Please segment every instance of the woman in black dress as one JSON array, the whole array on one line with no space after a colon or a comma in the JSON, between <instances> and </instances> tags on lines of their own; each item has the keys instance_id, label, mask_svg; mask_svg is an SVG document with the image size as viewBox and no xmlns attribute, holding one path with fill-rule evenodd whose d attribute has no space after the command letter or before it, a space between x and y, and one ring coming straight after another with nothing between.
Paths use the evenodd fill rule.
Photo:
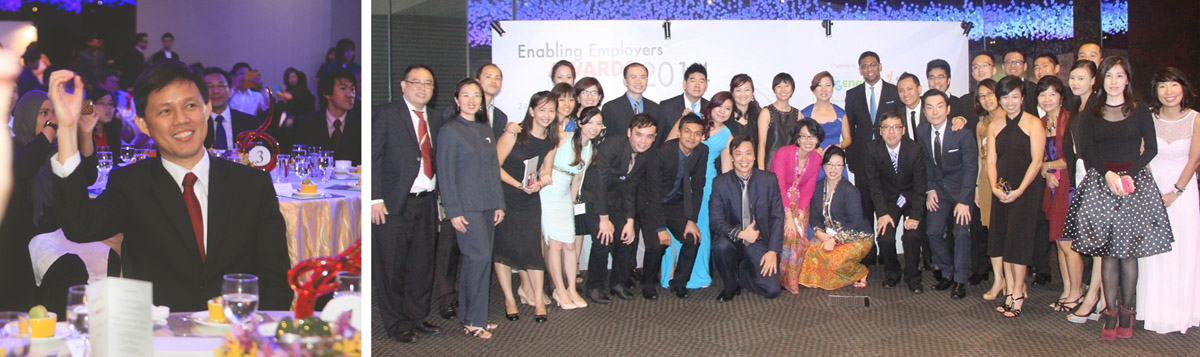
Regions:
<instances>
[{"instance_id":1,"label":"woman in black dress","mask_svg":"<svg viewBox=\"0 0 1200 357\"><path fill-rule=\"evenodd\" d=\"M1021 110L1024 99L1023 82L1019 77L1006 76L997 83L995 93L1005 114L1004 120L995 120L990 123L987 132L989 141L987 157L988 177L993 196L988 244L988 256L1003 257L1006 291L1005 302L996 309L1009 318L1020 316L1026 297L1025 278L1027 266L1033 262L1034 244L1046 244L1036 239L1034 219L1045 219L1040 216L1044 181L1039 175L1045 144L1045 129L1037 117Z\"/></svg>"},{"instance_id":2,"label":"woman in black dress","mask_svg":"<svg viewBox=\"0 0 1200 357\"><path fill-rule=\"evenodd\" d=\"M776 101L762 110L758 116L758 169L763 170L769 170L770 162L778 148L791 144L796 131L799 127L799 110L791 106L789 101L794 93L795 85L794 80L790 74L781 72L775 76L772 82L773 90L777 97Z\"/></svg>"},{"instance_id":3,"label":"woman in black dress","mask_svg":"<svg viewBox=\"0 0 1200 357\"><path fill-rule=\"evenodd\" d=\"M1114 56L1102 60L1099 70L1101 85L1086 109L1081 113L1077 150L1085 163L1087 175L1077 188L1076 195L1069 206L1064 235L1074 240L1072 248L1083 254L1102 257L1102 279L1106 309L1102 314L1103 326L1101 332L1102 339L1131 338L1134 313L1133 308L1138 276L1138 258L1145 257L1169 251L1174 240L1164 204L1150 171L1146 166L1157 154L1157 141L1153 119L1146 105L1137 101L1132 92L1130 68L1126 59Z\"/></svg>"},{"instance_id":4,"label":"woman in black dress","mask_svg":"<svg viewBox=\"0 0 1200 357\"><path fill-rule=\"evenodd\" d=\"M559 124L557 118L557 98L548 91L542 91L533 95L530 100L527 113L521 125L521 132L517 134L505 132L497 142L497 154L501 167L500 172L506 207L506 219L496 228L496 240L493 253L497 278L505 297L506 317L510 320L517 320L517 304L513 296L510 271L514 267L519 270L521 285L519 293L523 299L531 300L535 309L535 322L546 322L546 313L543 290L545 263L542 252L541 213L539 190L550 183L554 157L554 150L559 142ZM536 174L525 178L526 164L539 166Z\"/></svg>"},{"instance_id":5,"label":"woman in black dress","mask_svg":"<svg viewBox=\"0 0 1200 357\"><path fill-rule=\"evenodd\" d=\"M438 166L442 206L456 232L457 242L462 255L458 295L459 317L466 333L480 339L489 339L498 325L488 323L489 280L495 227L505 219L504 201L500 193L498 162L490 158L496 153L491 127L487 123L487 117L483 110L486 105L481 85L473 79L464 79L456 86L454 116L448 119L439 131L437 139Z\"/></svg>"},{"instance_id":6,"label":"woman in black dress","mask_svg":"<svg viewBox=\"0 0 1200 357\"><path fill-rule=\"evenodd\" d=\"M754 93L754 83L751 77L744 73L736 75L731 79L729 92L732 93L734 104L732 116L725 124L731 129L731 137L736 137L745 135L750 136L755 149L758 150L758 118L762 109L755 98Z\"/></svg>"}]
</instances>

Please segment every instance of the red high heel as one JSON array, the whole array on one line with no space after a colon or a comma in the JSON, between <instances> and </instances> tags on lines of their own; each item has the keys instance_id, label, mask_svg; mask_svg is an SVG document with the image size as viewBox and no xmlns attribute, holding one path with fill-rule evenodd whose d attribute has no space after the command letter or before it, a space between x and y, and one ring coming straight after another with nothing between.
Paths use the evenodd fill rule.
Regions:
<instances>
[{"instance_id":1,"label":"red high heel","mask_svg":"<svg viewBox=\"0 0 1200 357\"><path fill-rule=\"evenodd\" d=\"M1110 308L1101 313L1103 322L1101 333L1102 340L1113 340L1117 337L1118 315L1118 310ZM1110 329L1110 322L1112 326Z\"/></svg>"},{"instance_id":2,"label":"red high heel","mask_svg":"<svg viewBox=\"0 0 1200 357\"><path fill-rule=\"evenodd\" d=\"M1134 310L1121 307L1119 310L1119 316L1118 325L1115 331L1115 337L1120 338L1131 338L1133 334L1133 330L1134 318L1136 314Z\"/></svg>"}]
</instances>

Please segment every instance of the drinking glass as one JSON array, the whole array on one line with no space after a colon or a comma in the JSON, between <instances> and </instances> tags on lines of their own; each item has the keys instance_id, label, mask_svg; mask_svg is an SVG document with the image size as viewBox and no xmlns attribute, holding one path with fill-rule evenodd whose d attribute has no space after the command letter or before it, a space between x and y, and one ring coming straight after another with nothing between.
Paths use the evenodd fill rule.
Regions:
<instances>
[{"instance_id":1,"label":"drinking glass","mask_svg":"<svg viewBox=\"0 0 1200 357\"><path fill-rule=\"evenodd\" d=\"M361 277L360 275L347 272L342 272L337 275L337 280L339 284L337 289L332 296L336 298L343 296L361 296Z\"/></svg>"},{"instance_id":2,"label":"drinking glass","mask_svg":"<svg viewBox=\"0 0 1200 357\"><path fill-rule=\"evenodd\" d=\"M111 152L110 147L108 146L97 146L96 149L97 152Z\"/></svg>"},{"instance_id":3,"label":"drinking glass","mask_svg":"<svg viewBox=\"0 0 1200 357\"><path fill-rule=\"evenodd\" d=\"M107 180L108 173L112 170L113 166L113 154L108 151L98 151L97 154L97 159L98 161L97 168L100 174L99 181L103 182Z\"/></svg>"},{"instance_id":4,"label":"drinking glass","mask_svg":"<svg viewBox=\"0 0 1200 357\"><path fill-rule=\"evenodd\" d=\"M287 154L278 154L277 157L277 162L273 174L276 180L275 183L284 183L288 182L288 172L290 171L289 166L291 160L291 156Z\"/></svg>"},{"instance_id":5,"label":"drinking glass","mask_svg":"<svg viewBox=\"0 0 1200 357\"><path fill-rule=\"evenodd\" d=\"M292 146L292 156L295 157L301 157L307 155L308 151L307 152L307 147L304 145L297 144Z\"/></svg>"},{"instance_id":6,"label":"drinking glass","mask_svg":"<svg viewBox=\"0 0 1200 357\"><path fill-rule=\"evenodd\" d=\"M28 355L31 342L30 336L29 317L27 313L6 311L0 313L0 351L6 351L1 357L16 356L24 356ZM23 331L19 326L27 326Z\"/></svg>"},{"instance_id":7,"label":"drinking glass","mask_svg":"<svg viewBox=\"0 0 1200 357\"><path fill-rule=\"evenodd\" d=\"M324 150L320 152L316 160L317 166L321 171L321 177L323 182L326 181L329 174L329 170L332 166L333 162L333 151Z\"/></svg>"},{"instance_id":8,"label":"drinking glass","mask_svg":"<svg viewBox=\"0 0 1200 357\"><path fill-rule=\"evenodd\" d=\"M227 319L234 323L241 324L251 323L258 308L259 294L258 278L250 274L225 274L222 289L222 297L223 309Z\"/></svg>"},{"instance_id":9,"label":"drinking glass","mask_svg":"<svg viewBox=\"0 0 1200 357\"><path fill-rule=\"evenodd\" d=\"M128 164L132 162L134 158L135 154L135 148L128 146L122 146L120 150L120 158L124 164Z\"/></svg>"},{"instance_id":10,"label":"drinking glass","mask_svg":"<svg viewBox=\"0 0 1200 357\"><path fill-rule=\"evenodd\" d=\"M297 177L302 180L307 177L311 173L312 167L309 160L307 156L294 156L294 166L293 168Z\"/></svg>"},{"instance_id":11,"label":"drinking glass","mask_svg":"<svg viewBox=\"0 0 1200 357\"><path fill-rule=\"evenodd\" d=\"M68 288L67 307L67 322L73 337L83 339L85 351L90 349L89 342L89 311L87 305L87 299L86 295L87 285L75 285Z\"/></svg>"}]
</instances>

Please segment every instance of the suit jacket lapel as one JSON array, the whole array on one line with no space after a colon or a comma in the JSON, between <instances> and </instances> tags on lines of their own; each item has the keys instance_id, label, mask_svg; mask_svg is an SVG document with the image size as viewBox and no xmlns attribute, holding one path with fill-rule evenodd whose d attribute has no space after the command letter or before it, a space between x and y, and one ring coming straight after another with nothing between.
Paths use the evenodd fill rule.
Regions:
<instances>
[{"instance_id":1,"label":"suit jacket lapel","mask_svg":"<svg viewBox=\"0 0 1200 357\"><path fill-rule=\"evenodd\" d=\"M234 183L229 181L227 162L220 160L210 159L210 167L208 187L208 223L206 228L208 233L208 239L206 252L206 268L212 264L207 264L220 256L220 252L225 251L223 247L228 239L225 233L229 224L231 210L234 200L234 192L230 189Z\"/></svg>"},{"instance_id":2,"label":"suit jacket lapel","mask_svg":"<svg viewBox=\"0 0 1200 357\"><path fill-rule=\"evenodd\" d=\"M400 123L397 123L401 132L401 135L408 135L408 137L412 138L413 148L419 152L419 139L412 123L413 115L412 110L401 100L397 105L398 109L400 112Z\"/></svg>"},{"instance_id":3,"label":"suit jacket lapel","mask_svg":"<svg viewBox=\"0 0 1200 357\"><path fill-rule=\"evenodd\" d=\"M171 226L175 228L177 234L175 238L180 240L180 244L186 249L188 253L196 262L200 262L200 257L195 235L192 229L190 217L180 189L178 185L167 171L161 166L161 162L156 161L152 163L154 179L153 193L160 207L166 215Z\"/></svg>"}]
</instances>

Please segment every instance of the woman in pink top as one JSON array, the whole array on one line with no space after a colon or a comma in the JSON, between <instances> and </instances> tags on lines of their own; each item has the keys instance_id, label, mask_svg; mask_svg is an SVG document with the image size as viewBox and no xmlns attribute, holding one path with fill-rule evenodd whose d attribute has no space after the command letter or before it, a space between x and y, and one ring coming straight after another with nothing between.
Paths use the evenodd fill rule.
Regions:
<instances>
[{"instance_id":1,"label":"woman in pink top","mask_svg":"<svg viewBox=\"0 0 1200 357\"><path fill-rule=\"evenodd\" d=\"M782 287L793 294L798 294L801 262L809 239L808 225L809 215L808 208L821 167L821 156L816 152L817 146L824 138L824 132L819 124L811 118L806 118L799 121L797 132L793 136L793 144L779 148L771 161L770 170L777 176L782 196L784 200L785 220L784 242L780 261L781 281Z\"/></svg>"}]
</instances>

